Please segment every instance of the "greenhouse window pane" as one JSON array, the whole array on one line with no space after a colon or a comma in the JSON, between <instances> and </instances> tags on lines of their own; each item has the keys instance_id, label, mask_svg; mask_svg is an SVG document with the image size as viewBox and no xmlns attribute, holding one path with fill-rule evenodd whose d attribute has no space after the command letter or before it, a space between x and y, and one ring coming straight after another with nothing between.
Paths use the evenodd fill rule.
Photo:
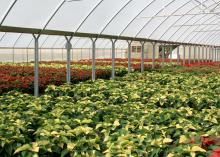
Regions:
<instances>
[{"instance_id":1,"label":"greenhouse window pane","mask_svg":"<svg viewBox=\"0 0 220 157\"><path fill-rule=\"evenodd\" d=\"M145 0L135 0L128 4L116 17L115 17L104 31L103 34L119 35L129 24L133 20L135 20L135 17L139 15L138 14L149 6L154 0L147 1ZM135 28L137 28L136 26Z\"/></svg>"},{"instance_id":2,"label":"greenhouse window pane","mask_svg":"<svg viewBox=\"0 0 220 157\"><path fill-rule=\"evenodd\" d=\"M102 29L106 26L113 16L116 15L121 8L126 5L126 3L130 0L119 0L121 1L115 0L105 0L107 1L103 1L94 11L88 18L85 22L81 27L78 32L96 33L100 33Z\"/></svg>"},{"instance_id":3,"label":"greenhouse window pane","mask_svg":"<svg viewBox=\"0 0 220 157\"><path fill-rule=\"evenodd\" d=\"M47 29L61 30L68 31L75 31L87 16L100 1L101 0L84 0L82 1L77 1L65 2L64 4L52 19L47 27Z\"/></svg>"},{"instance_id":4,"label":"greenhouse window pane","mask_svg":"<svg viewBox=\"0 0 220 157\"><path fill-rule=\"evenodd\" d=\"M150 19L140 18L136 18L126 29L121 35L124 36L130 36L135 37L135 36L139 31L140 30L143 28L146 23L146 22L150 21Z\"/></svg>"},{"instance_id":5,"label":"greenhouse window pane","mask_svg":"<svg viewBox=\"0 0 220 157\"><path fill-rule=\"evenodd\" d=\"M157 18L153 18L144 28L138 35L137 37L146 38L148 38L150 34L154 31L154 29L160 25L162 21L164 21L165 18L163 17L159 17Z\"/></svg>"},{"instance_id":6,"label":"greenhouse window pane","mask_svg":"<svg viewBox=\"0 0 220 157\"><path fill-rule=\"evenodd\" d=\"M160 38L162 34L167 33L165 32L169 29L173 29L171 28L173 24L174 26L174 22L178 20L179 17L175 16L171 17L170 16L167 20L166 18L166 22L165 20L162 25L161 25L156 29L155 27L155 31L151 36L151 38L155 39L159 39Z\"/></svg>"}]
</instances>

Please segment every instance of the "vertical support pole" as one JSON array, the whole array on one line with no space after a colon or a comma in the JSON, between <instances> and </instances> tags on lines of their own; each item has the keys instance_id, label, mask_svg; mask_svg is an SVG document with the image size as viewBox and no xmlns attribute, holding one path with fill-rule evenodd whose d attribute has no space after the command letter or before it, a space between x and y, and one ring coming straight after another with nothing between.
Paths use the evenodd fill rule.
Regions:
<instances>
[{"instance_id":1,"label":"vertical support pole","mask_svg":"<svg viewBox=\"0 0 220 157\"><path fill-rule=\"evenodd\" d=\"M208 53L207 49L209 48L205 47L206 58L206 62L208 62Z\"/></svg>"},{"instance_id":2,"label":"vertical support pole","mask_svg":"<svg viewBox=\"0 0 220 157\"><path fill-rule=\"evenodd\" d=\"M145 42L144 41L139 43L141 43L141 72L143 73L145 69L144 68L144 48Z\"/></svg>"},{"instance_id":3,"label":"vertical support pole","mask_svg":"<svg viewBox=\"0 0 220 157\"><path fill-rule=\"evenodd\" d=\"M196 60L196 46L194 44L193 48L194 46L194 58L193 59L195 64Z\"/></svg>"},{"instance_id":4,"label":"vertical support pole","mask_svg":"<svg viewBox=\"0 0 220 157\"><path fill-rule=\"evenodd\" d=\"M217 63L219 60L219 48L217 48Z\"/></svg>"},{"instance_id":5,"label":"vertical support pole","mask_svg":"<svg viewBox=\"0 0 220 157\"><path fill-rule=\"evenodd\" d=\"M215 53L214 60L216 63L216 55L217 51L215 46L214 50L215 48Z\"/></svg>"},{"instance_id":6,"label":"vertical support pole","mask_svg":"<svg viewBox=\"0 0 220 157\"><path fill-rule=\"evenodd\" d=\"M206 61L210 62L210 49L208 45L207 50L207 56L208 60Z\"/></svg>"},{"instance_id":7,"label":"vertical support pole","mask_svg":"<svg viewBox=\"0 0 220 157\"><path fill-rule=\"evenodd\" d=\"M172 47L171 45L169 49L170 53L170 62L172 65Z\"/></svg>"},{"instance_id":8,"label":"vertical support pole","mask_svg":"<svg viewBox=\"0 0 220 157\"><path fill-rule=\"evenodd\" d=\"M215 47L213 47L213 62L215 62Z\"/></svg>"},{"instance_id":9,"label":"vertical support pole","mask_svg":"<svg viewBox=\"0 0 220 157\"><path fill-rule=\"evenodd\" d=\"M165 57L165 45L162 45L162 67L164 67Z\"/></svg>"},{"instance_id":10,"label":"vertical support pole","mask_svg":"<svg viewBox=\"0 0 220 157\"><path fill-rule=\"evenodd\" d=\"M204 46L202 46L202 62L204 62Z\"/></svg>"},{"instance_id":11,"label":"vertical support pole","mask_svg":"<svg viewBox=\"0 0 220 157\"><path fill-rule=\"evenodd\" d=\"M188 59L188 64L191 64L191 45L188 46L189 50Z\"/></svg>"},{"instance_id":12,"label":"vertical support pole","mask_svg":"<svg viewBox=\"0 0 220 157\"><path fill-rule=\"evenodd\" d=\"M41 35L34 35L33 33L34 41L34 49L35 47L34 52L34 95L35 97L39 97L39 44L38 40L40 36Z\"/></svg>"},{"instance_id":13,"label":"vertical support pole","mask_svg":"<svg viewBox=\"0 0 220 157\"><path fill-rule=\"evenodd\" d=\"M218 50L218 60L216 61L219 61L219 47Z\"/></svg>"},{"instance_id":14,"label":"vertical support pole","mask_svg":"<svg viewBox=\"0 0 220 157\"><path fill-rule=\"evenodd\" d=\"M200 63L200 50L201 50L199 45L198 48L198 63Z\"/></svg>"},{"instance_id":15,"label":"vertical support pole","mask_svg":"<svg viewBox=\"0 0 220 157\"><path fill-rule=\"evenodd\" d=\"M186 47L187 46L183 45L183 65L185 65L185 57Z\"/></svg>"},{"instance_id":16,"label":"vertical support pole","mask_svg":"<svg viewBox=\"0 0 220 157\"><path fill-rule=\"evenodd\" d=\"M215 48L213 46L212 59L213 57L213 62L215 62Z\"/></svg>"},{"instance_id":17,"label":"vertical support pole","mask_svg":"<svg viewBox=\"0 0 220 157\"><path fill-rule=\"evenodd\" d=\"M128 73L132 72L131 71L131 45L132 41L127 41L128 43Z\"/></svg>"},{"instance_id":18,"label":"vertical support pole","mask_svg":"<svg viewBox=\"0 0 220 157\"><path fill-rule=\"evenodd\" d=\"M153 49L152 60L152 69L156 68L155 67L155 61L156 47L156 42L153 42L152 45L153 45Z\"/></svg>"},{"instance_id":19,"label":"vertical support pole","mask_svg":"<svg viewBox=\"0 0 220 157\"><path fill-rule=\"evenodd\" d=\"M115 79L115 45L117 40L115 39L111 39L112 45L112 76L111 74L112 79Z\"/></svg>"},{"instance_id":20,"label":"vertical support pole","mask_svg":"<svg viewBox=\"0 0 220 157\"><path fill-rule=\"evenodd\" d=\"M218 57L217 61L219 61L219 47L218 50Z\"/></svg>"},{"instance_id":21,"label":"vertical support pole","mask_svg":"<svg viewBox=\"0 0 220 157\"><path fill-rule=\"evenodd\" d=\"M181 46L178 46L177 49L177 61L179 66L180 64L180 56L179 49L180 51L179 47Z\"/></svg>"},{"instance_id":22,"label":"vertical support pole","mask_svg":"<svg viewBox=\"0 0 220 157\"><path fill-rule=\"evenodd\" d=\"M97 38L93 39L95 38L91 38L92 42L92 81L95 81L96 79L96 44Z\"/></svg>"},{"instance_id":23,"label":"vertical support pole","mask_svg":"<svg viewBox=\"0 0 220 157\"><path fill-rule=\"evenodd\" d=\"M66 80L69 85L71 82L71 50L72 46L71 41L72 37L65 37L66 39L66 45L67 57L67 61L66 76Z\"/></svg>"}]
</instances>

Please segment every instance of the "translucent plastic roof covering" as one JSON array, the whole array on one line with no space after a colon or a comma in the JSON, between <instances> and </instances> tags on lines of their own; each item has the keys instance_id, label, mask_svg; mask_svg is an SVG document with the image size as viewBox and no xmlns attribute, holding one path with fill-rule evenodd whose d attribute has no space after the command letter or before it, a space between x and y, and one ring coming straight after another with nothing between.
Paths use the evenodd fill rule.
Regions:
<instances>
[{"instance_id":1,"label":"translucent plastic roof covering","mask_svg":"<svg viewBox=\"0 0 220 157\"><path fill-rule=\"evenodd\" d=\"M76 34L81 33L89 34L106 35L119 38L122 37L141 38L162 41L168 41L184 43L189 43L211 45L216 45L220 46L220 31L219 27L220 23L220 0L0 0L0 28L7 27L32 28L42 30L71 32ZM6 35L0 33L0 46L6 47L11 45L18 46L25 46L27 42L31 43L33 38L28 35L20 34L14 34L6 33ZM42 47L62 47L63 45L62 41L66 42L63 37L49 37L45 35L47 37L42 37L41 42ZM88 39L79 39L82 40L90 40ZM9 42L6 41L10 38Z\"/></svg>"}]
</instances>

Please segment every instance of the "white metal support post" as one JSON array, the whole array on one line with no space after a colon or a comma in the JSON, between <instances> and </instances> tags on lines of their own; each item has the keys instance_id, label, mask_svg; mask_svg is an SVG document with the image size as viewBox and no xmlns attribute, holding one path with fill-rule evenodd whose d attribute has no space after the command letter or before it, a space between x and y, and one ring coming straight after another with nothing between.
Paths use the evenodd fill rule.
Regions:
<instances>
[{"instance_id":1,"label":"white metal support post","mask_svg":"<svg viewBox=\"0 0 220 157\"><path fill-rule=\"evenodd\" d=\"M188 64L192 63L191 62L191 46L190 45L188 46L189 50L188 59Z\"/></svg>"},{"instance_id":2,"label":"white metal support post","mask_svg":"<svg viewBox=\"0 0 220 157\"><path fill-rule=\"evenodd\" d=\"M162 67L164 67L165 57L165 45L166 44L162 45Z\"/></svg>"},{"instance_id":3,"label":"white metal support post","mask_svg":"<svg viewBox=\"0 0 220 157\"><path fill-rule=\"evenodd\" d=\"M112 79L115 79L115 45L117 41L116 39L111 39L112 45L112 74L111 75Z\"/></svg>"},{"instance_id":4,"label":"white metal support post","mask_svg":"<svg viewBox=\"0 0 220 157\"><path fill-rule=\"evenodd\" d=\"M217 50L215 46L215 53L214 59L216 63L217 59L217 55L216 54L217 54Z\"/></svg>"},{"instance_id":5,"label":"white metal support post","mask_svg":"<svg viewBox=\"0 0 220 157\"><path fill-rule=\"evenodd\" d=\"M65 37L66 39L66 45L67 57L67 61L66 76L66 80L69 85L71 82L71 52L72 44L71 43L72 37Z\"/></svg>"},{"instance_id":6,"label":"white metal support post","mask_svg":"<svg viewBox=\"0 0 220 157\"><path fill-rule=\"evenodd\" d=\"M207 50L207 57L209 63L210 61L210 47L208 45Z\"/></svg>"},{"instance_id":7,"label":"white metal support post","mask_svg":"<svg viewBox=\"0 0 220 157\"><path fill-rule=\"evenodd\" d=\"M213 62L215 62L215 48L213 46L213 57L212 55L213 59Z\"/></svg>"},{"instance_id":8,"label":"white metal support post","mask_svg":"<svg viewBox=\"0 0 220 157\"><path fill-rule=\"evenodd\" d=\"M204 53L204 46L202 46L202 64L205 60Z\"/></svg>"},{"instance_id":9,"label":"white metal support post","mask_svg":"<svg viewBox=\"0 0 220 157\"><path fill-rule=\"evenodd\" d=\"M183 45L183 65L185 65L185 57L186 47L187 46Z\"/></svg>"},{"instance_id":10,"label":"white metal support post","mask_svg":"<svg viewBox=\"0 0 220 157\"><path fill-rule=\"evenodd\" d=\"M33 34L34 40L34 49L35 47L34 52L34 95L35 97L39 97L39 42L38 42L40 35L37 35Z\"/></svg>"},{"instance_id":11,"label":"white metal support post","mask_svg":"<svg viewBox=\"0 0 220 157\"><path fill-rule=\"evenodd\" d=\"M156 42L152 42L153 48L152 61L152 69L156 68L155 67L155 59L156 49L156 45L157 43Z\"/></svg>"},{"instance_id":12,"label":"white metal support post","mask_svg":"<svg viewBox=\"0 0 220 157\"><path fill-rule=\"evenodd\" d=\"M218 50L218 60L216 61L219 61L219 47Z\"/></svg>"},{"instance_id":13,"label":"white metal support post","mask_svg":"<svg viewBox=\"0 0 220 157\"><path fill-rule=\"evenodd\" d=\"M208 62L210 62L210 47L208 45L207 50L207 54L208 52L207 56L208 54Z\"/></svg>"},{"instance_id":14,"label":"white metal support post","mask_svg":"<svg viewBox=\"0 0 220 157\"><path fill-rule=\"evenodd\" d=\"M193 46L194 48L194 57L193 60L195 64L196 61L196 50L197 50L195 45Z\"/></svg>"},{"instance_id":15,"label":"white metal support post","mask_svg":"<svg viewBox=\"0 0 220 157\"><path fill-rule=\"evenodd\" d=\"M213 60L215 63L215 47L213 47Z\"/></svg>"},{"instance_id":16,"label":"white metal support post","mask_svg":"<svg viewBox=\"0 0 220 157\"><path fill-rule=\"evenodd\" d=\"M139 42L141 43L141 72L143 73L145 69L144 68L144 48L145 42L143 41Z\"/></svg>"},{"instance_id":17,"label":"white metal support post","mask_svg":"<svg viewBox=\"0 0 220 157\"><path fill-rule=\"evenodd\" d=\"M217 61L219 61L219 48L217 48Z\"/></svg>"},{"instance_id":18,"label":"white metal support post","mask_svg":"<svg viewBox=\"0 0 220 157\"><path fill-rule=\"evenodd\" d=\"M131 50L132 48L131 47L132 41L127 41L128 45L128 73L132 72L131 71Z\"/></svg>"},{"instance_id":19,"label":"white metal support post","mask_svg":"<svg viewBox=\"0 0 220 157\"><path fill-rule=\"evenodd\" d=\"M172 48L172 44L169 49L170 53L170 62L172 65L172 57L173 59L172 54L173 49Z\"/></svg>"},{"instance_id":20,"label":"white metal support post","mask_svg":"<svg viewBox=\"0 0 220 157\"><path fill-rule=\"evenodd\" d=\"M206 58L206 62L208 62L208 53L207 49L209 48L205 47Z\"/></svg>"},{"instance_id":21,"label":"white metal support post","mask_svg":"<svg viewBox=\"0 0 220 157\"><path fill-rule=\"evenodd\" d=\"M215 50L214 52L214 47L212 47L212 60L214 63L214 54Z\"/></svg>"},{"instance_id":22,"label":"white metal support post","mask_svg":"<svg viewBox=\"0 0 220 157\"><path fill-rule=\"evenodd\" d=\"M177 62L179 66L180 64L180 54L179 52L180 48L179 50L180 44L177 48Z\"/></svg>"},{"instance_id":23,"label":"white metal support post","mask_svg":"<svg viewBox=\"0 0 220 157\"><path fill-rule=\"evenodd\" d=\"M95 81L96 79L96 44L97 38L91 38L92 44L92 81Z\"/></svg>"},{"instance_id":24,"label":"white metal support post","mask_svg":"<svg viewBox=\"0 0 220 157\"><path fill-rule=\"evenodd\" d=\"M199 45L198 48L198 63L200 63L200 50L201 50Z\"/></svg>"},{"instance_id":25,"label":"white metal support post","mask_svg":"<svg viewBox=\"0 0 220 157\"><path fill-rule=\"evenodd\" d=\"M213 61L213 47L211 45L210 50L210 59L212 63Z\"/></svg>"}]
</instances>

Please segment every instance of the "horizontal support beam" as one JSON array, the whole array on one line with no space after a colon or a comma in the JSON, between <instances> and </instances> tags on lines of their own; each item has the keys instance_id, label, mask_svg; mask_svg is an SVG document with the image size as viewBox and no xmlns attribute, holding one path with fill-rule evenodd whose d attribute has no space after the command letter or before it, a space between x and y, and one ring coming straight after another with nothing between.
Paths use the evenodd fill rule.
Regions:
<instances>
[{"instance_id":1,"label":"horizontal support beam","mask_svg":"<svg viewBox=\"0 0 220 157\"><path fill-rule=\"evenodd\" d=\"M125 40L136 41L153 42L164 44L181 45L187 45L204 46L216 46L214 45L207 45L192 43L185 43L168 41L156 40L149 39L143 38L136 38L123 36L119 36L100 34L84 33L76 32L72 32L55 30L51 30L45 29L45 30L33 28L14 27L8 26L0 26L0 32L4 32L19 33L36 34L41 34L50 35L67 36L83 37L90 38L101 38L110 39Z\"/></svg>"},{"instance_id":2,"label":"horizontal support beam","mask_svg":"<svg viewBox=\"0 0 220 157\"><path fill-rule=\"evenodd\" d=\"M34 48L28 47L29 48L25 47L13 47L15 48L11 47L0 47L0 51L2 49L9 50L13 49L16 50L20 50L24 49L27 50L25 49L32 50L35 48L33 47ZM41 50L61 50L66 48L51 48L47 47L45 48L38 48ZM90 50L93 48L72 48L72 50ZM95 48L98 50L111 50L111 48ZM114 48L117 50L127 50L127 48L125 47L123 48Z\"/></svg>"}]
</instances>

